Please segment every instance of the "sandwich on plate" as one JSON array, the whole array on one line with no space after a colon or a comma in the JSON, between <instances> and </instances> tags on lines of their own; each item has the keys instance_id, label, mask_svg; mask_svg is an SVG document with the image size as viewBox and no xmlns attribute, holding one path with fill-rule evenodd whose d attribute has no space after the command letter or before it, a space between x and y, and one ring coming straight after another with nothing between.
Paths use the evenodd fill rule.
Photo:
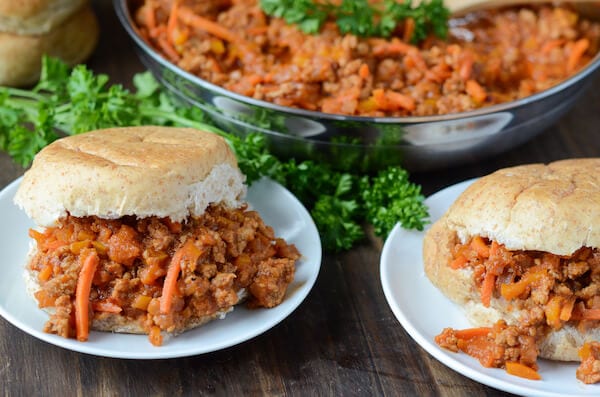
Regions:
<instances>
[{"instance_id":1,"label":"sandwich on plate","mask_svg":"<svg viewBox=\"0 0 600 397\"><path fill-rule=\"evenodd\" d=\"M435 340L439 345L455 352L462 351L478 359L483 366L505 368L509 373L532 379L539 379L541 374L537 373L537 357L565 361L582 361L575 376L584 383L600 382L600 246L600 159L576 159L544 164L525 165L499 170L476 181L465 190L443 216L426 233L423 244L423 255L426 275L446 296L461 306L474 327L466 330L445 329Z\"/></svg>"},{"instance_id":2,"label":"sandwich on plate","mask_svg":"<svg viewBox=\"0 0 600 397\"><path fill-rule=\"evenodd\" d=\"M59 139L40 151L21 183L14 200L39 227L30 230L32 245L25 272L28 289L41 307L51 313L43 331L82 341L87 340L91 330L147 334L153 345L162 345L164 335L177 334L224 316L245 299L250 307L274 307L284 300L287 287L294 277L295 265L300 255L295 247L276 237L257 212L251 211L243 200L246 191L245 180L227 143L215 134L189 129L148 126L100 130Z\"/></svg>"}]
</instances>

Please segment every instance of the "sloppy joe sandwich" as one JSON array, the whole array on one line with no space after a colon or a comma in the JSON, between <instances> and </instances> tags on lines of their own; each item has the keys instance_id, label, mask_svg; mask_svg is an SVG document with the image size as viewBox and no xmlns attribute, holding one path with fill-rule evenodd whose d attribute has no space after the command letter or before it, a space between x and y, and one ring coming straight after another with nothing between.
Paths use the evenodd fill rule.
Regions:
<instances>
[{"instance_id":1,"label":"sloppy joe sandwich","mask_svg":"<svg viewBox=\"0 0 600 397\"><path fill-rule=\"evenodd\" d=\"M444 215L426 233L423 245L424 266L427 278L449 298L461 306L475 328L464 330L445 329L436 339L437 344L454 351L463 351L477 358L486 367L505 367L508 372L534 379L539 377L536 371L538 357L566 361L582 361L576 376L585 383L600 382L600 275L600 159L578 159L554 162L547 165L535 164L502 169L478 180L463 192Z\"/></svg>"},{"instance_id":2,"label":"sloppy joe sandwich","mask_svg":"<svg viewBox=\"0 0 600 397\"><path fill-rule=\"evenodd\" d=\"M244 299L250 307L274 307L284 299L287 287L293 278L299 253L295 247L276 237L273 230L244 202L245 180L227 143L215 134L191 129L146 126L100 130L59 139L40 151L24 177L14 199L40 228L31 229L32 248L25 272L28 288L40 307L52 313L43 331L83 341L88 340L89 330L148 334L153 345L161 345L165 334L177 334L223 316Z\"/></svg>"}]
</instances>

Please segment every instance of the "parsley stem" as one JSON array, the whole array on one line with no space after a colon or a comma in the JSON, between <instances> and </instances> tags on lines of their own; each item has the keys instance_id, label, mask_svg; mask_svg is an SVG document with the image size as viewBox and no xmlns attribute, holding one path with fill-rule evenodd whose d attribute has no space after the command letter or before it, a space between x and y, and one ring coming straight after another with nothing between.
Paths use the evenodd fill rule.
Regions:
<instances>
[{"instance_id":1,"label":"parsley stem","mask_svg":"<svg viewBox=\"0 0 600 397\"><path fill-rule=\"evenodd\" d=\"M218 128L205 123L200 122L193 120L180 116L175 113L164 111L152 106L140 106L139 110L141 115L145 116L163 118L177 124L181 126L190 127L204 130L208 132L212 132L217 134L221 136L226 136L230 135Z\"/></svg>"},{"instance_id":2,"label":"parsley stem","mask_svg":"<svg viewBox=\"0 0 600 397\"><path fill-rule=\"evenodd\" d=\"M2 89L8 93L11 97L19 97L32 99L38 101L44 100L45 98L44 94L39 94L33 91L24 90L16 88L10 87L2 87ZM16 99L18 98L13 98Z\"/></svg>"}]
</instances>

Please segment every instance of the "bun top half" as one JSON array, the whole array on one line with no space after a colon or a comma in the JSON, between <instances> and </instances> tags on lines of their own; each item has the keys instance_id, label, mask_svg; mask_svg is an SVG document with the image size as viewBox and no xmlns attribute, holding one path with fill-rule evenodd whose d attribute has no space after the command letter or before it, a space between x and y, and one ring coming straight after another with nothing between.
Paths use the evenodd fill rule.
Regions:
<instances>
[{"instance_id":1,"label":"bun top half","mask_svg":"<svg viewBox=\"0 0 600 397\"><path fill-rule=\"evenodd\" d=\"M181 221L188 217L201 215L210 203L222 203L230 207L238 207L246 191L244 177L238 169L235 156L224 139L212 133L186 128L147 126L105 129L59 139L41 150L34 159L32 167L26 172L13 201L21 208L40 226L55 226L59 220L69 214L76 217L93 216L109 219L132 215L142 218L151 216L168 217L175 221Z\"/></svg>"},{"instance_id":2,"label":"bun top half","mask_svg":"<svg viewBox=\"0 0 600 397\"><path fill-rule=\"evenodd\" d=\"M455 231L463 244L472 236L479 235L501 243L511 250L538 250L560 255L569 255L583 246L600 249L600 158L589 158L558 161L550 164L533 164L502 169L480 179L474 183L455 201L446 214L446 223L448 228Z\"/></svg>"},{"instance_id":3,"label":"bun top half","mask_svg":"<svg viewBox=\"0 0 600 397\"><path fill-rule=\"evenodd\" d=\"M55 27L59 25L78 10L88 3L88 0L0 0L0 31L24 35L34 35L47 33Z\"/></svg>"}]
</instances>

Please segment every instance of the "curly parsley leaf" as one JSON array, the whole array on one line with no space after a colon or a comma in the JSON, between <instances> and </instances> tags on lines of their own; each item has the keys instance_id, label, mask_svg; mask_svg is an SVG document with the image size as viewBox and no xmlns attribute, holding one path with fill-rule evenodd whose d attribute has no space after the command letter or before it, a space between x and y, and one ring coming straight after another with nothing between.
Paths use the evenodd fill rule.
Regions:
<instances>
[{"instance_id":1,"label":"curly parsley leaf","mask_svg":"<svg viewBox=\"0 0 600 397\"><path fill-rule=\"evenodd\" d=\"M414 6L412 0L400 2L393 0L386 0L376 3L365 0L343 0L337 5L329 1L307 0L260 0L260 6L267 15L283 19L290 24L296 24L304 33L314 34L319 32L327 19L335 20L341 33L365 37L377 36L382 37L389 37L395 32L399 25L408 20L412 20L414 27L410 40L415 43L422 41L431 33L442 38L446 37L448 28L447 23L450 13L441 0L422 1Z\"/></svg>"},{"instance_id":2,"label":"curly parsley leaf","mask_svg":"<svg viewBox=\"0 0 600 397\"><path fill-rule=\"evenodd\" d=\"M287 23L298 25L301 30L307 33L312 34L318 33L328 16L327 7L323 4L316 5L313 0L260 0L260 5L266 14L271 15L275 17L284 19Z\"/></svg>"},{"instance_id":3,"label":"curly parsley leaf","mask_svg":"<svg viewBox=\"0 0 600 397\"><path fill-rule=\"evenodd\" d=\"M397 167L390 167L381 171L373 179L365 178L362 182L362 198L367 219L373 226L376 234L380 236L386 236L398 222L406 229L423 230L428 218L428 210L424 202L424 197L419 186L410 182L407 170Z\"/></svg>"}]
</instances>

